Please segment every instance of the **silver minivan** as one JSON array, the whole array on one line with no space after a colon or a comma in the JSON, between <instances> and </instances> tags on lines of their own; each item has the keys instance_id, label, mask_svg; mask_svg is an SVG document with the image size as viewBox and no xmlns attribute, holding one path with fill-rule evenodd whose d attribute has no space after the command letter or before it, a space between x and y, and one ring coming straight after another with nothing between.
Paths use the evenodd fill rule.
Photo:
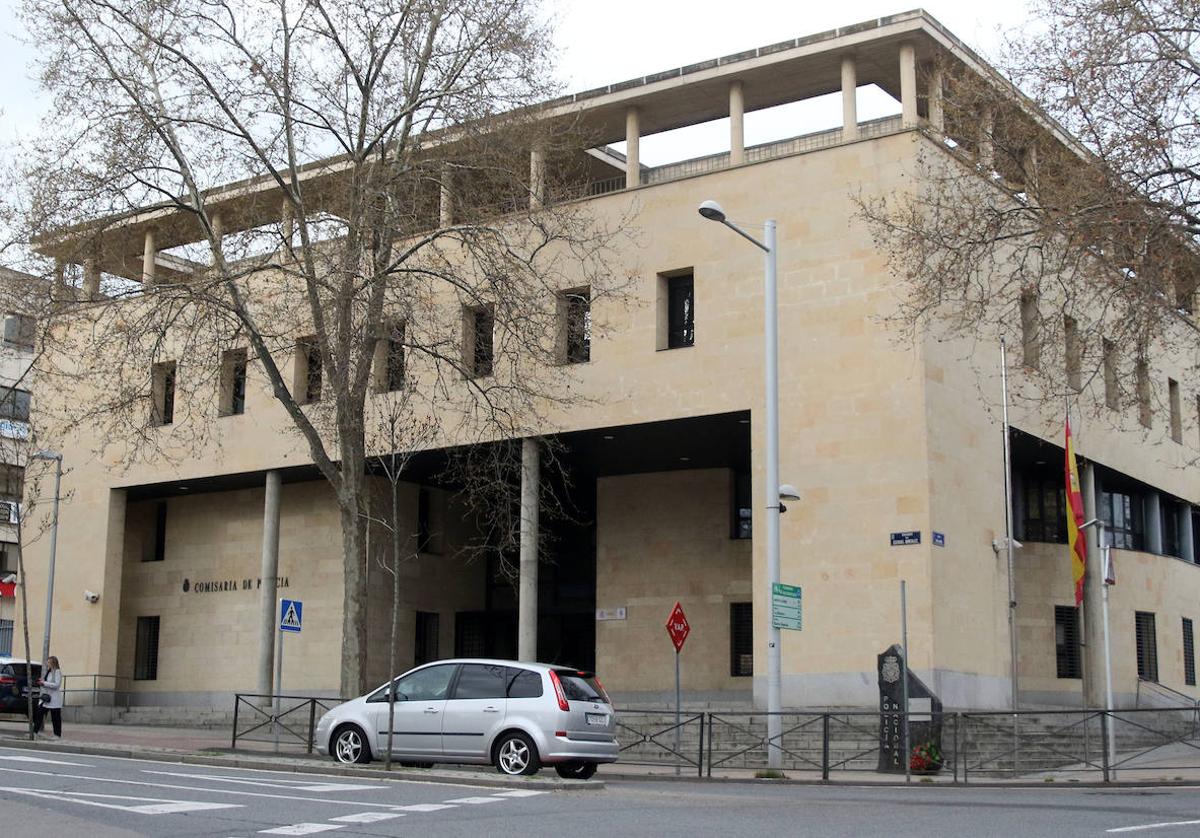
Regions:
<instances>
[{"instance_id":1,"label":"silver minivan","mask_svg":"<svg viewBox=\"0 0 1200 838\"><path fill-rule=\"evenodd\" d=\"M607 694L593 673L557 665L485 659L458 659L433 662L411 670L392 681L396 691L391 728L393 758L403 762L423 764L441 763L494 764L501 773L511 775L534 774L544 764L553 765L561 777L587 779L595 773L598 764L615 762L618 757L614 712ZM316 729L316 745L320 751L343 763L366 762L386 752L388 737L388 684L332 709L321 718Z\"/></svg>"}]
</instances>

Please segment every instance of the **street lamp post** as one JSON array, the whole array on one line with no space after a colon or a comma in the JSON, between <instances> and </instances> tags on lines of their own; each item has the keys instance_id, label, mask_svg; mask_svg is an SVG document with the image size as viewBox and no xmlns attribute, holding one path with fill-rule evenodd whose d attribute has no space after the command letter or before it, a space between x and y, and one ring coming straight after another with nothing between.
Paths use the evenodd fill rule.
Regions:
<instances>
[{"instance_id":1,"label":"street lamp post","mask_svg":"<svg viewBox=\"0 0 1200 838\"><path fill-rule=\"evenodd\" d=\"M777 270L776 222L773 218L764 222L764 243L758 240L727 219L724 211L716 201L706 200L698 208L700 215L706 219L719 222L764 251L764 303L766 430L767 559L768 589L765 601L770 608L776 584L780 581L780 503L778 425L778 359L776 278ZM781 632L768 615L767 698L768 767L777 770L782 766L781 736L782 732L781 705Z\"/></svg>"},{"instance_id":2,"label":"street lamp post","mask_svg":"<svg viewBox=\"0 0 1200 838\"><path fill-rule=\"evenodd\" d=\"M55 481L50 542L50 552L48 573L42 660L43 665L50 655L50 643L57 537L59 514L60 490L62 470L62 453L46 450L40 450L31 455L31 459L37 459L55 462Z\"/></svg>"}]
</instances>

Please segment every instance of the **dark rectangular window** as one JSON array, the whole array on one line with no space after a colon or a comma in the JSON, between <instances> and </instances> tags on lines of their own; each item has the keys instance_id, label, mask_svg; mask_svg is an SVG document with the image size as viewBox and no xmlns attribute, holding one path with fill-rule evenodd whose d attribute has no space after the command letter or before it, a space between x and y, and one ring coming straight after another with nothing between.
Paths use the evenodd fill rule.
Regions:
<instances>
[{"instance_id":1,"label":"dark rectangular window","mask_svg":"<svg viewBox=\"0 0 1200 838\"><path fill-rule=\"evenodd\" d=\"M667 277L668 303L668 333L667 348L689 347L694 345L695 338L694 323L694 274Z\"/></svg>"},{"instance_id":2,"label":"dark rectangular window","mask_svg":"<svg viewBox=\"0 0 1200 838\"><path fill-rule=\"evenodd\" d=\"M1071 606L1055 606L1055 638L1057 677L1077 679L1082 677L1079 621L1079 609Z\"/></svg>"},{"instance_id":3,"label":"dark rectangular window","mask_svg":"<svg viewBox=\"0 0 1200 838\"><path fill-rule=\"evenodd\" d=\"M563 292L562 310L565 321L563 325L565 333L565 362L569 364L590 362L591 321L590 302L590 288L582 288Z\"/></svg>"},{"instance_id":4,"label":"dark rectangular window","mask_svg":"<svg viewBox=\"0 0 1200 838\"><path fill-rule=\"evenodd\" d=\"M487 615L480 612L457 612L455 626L455 657L479 658L487 656L487 636Z\"/></svg>"},{"instance_id":5,"label":"dark rectangular window","mask_svg":"<svg viewBox=\"0 0 1200 838\"><path fill-rule=\"evenodd\" d=\"M0 619L0 656L11 656L12 652L14 628L14 621Z\"/></svg>"},{"instance_id":6,"label":"dark rectangular window","mask_svg":"<svg viewBox=\"0 0 1200 838\"><path fill-rule=\"evenodd\" d=\"M1162 542L1163 554L1180 558L1182 557L1181 531L1179 518L1182 513L1181 505L1172 499L1161 497L1160 507Z\"/></svg>"},{"instance_id":7,"label":"dark rectangular window","mask_svg":"<svg viewBox=\"0 0 1200 838\"><path fill-rule=\"evenodd\" d=\"M751 475L747 472L733 472L732 477L732 493L731 538L738 539L752 539L752 492Z\"/></svg>"},{"instance_id":8,"label":"dark rectangular window","mask_svg":"<svg viewBox=\"0 0 1200 838\"><path fill-rule=\"evenodd\" d=\"M34 348L36 329L36 322L32 316L11 313L4 316L4 329L3 340L5 344L19 349L30 350Z\"/></svg>"},{"instance_id":9,"label":"dark rectangular window","mask_svg":"<svg viewBox=\"0 0 1200 838\"><path fill-rule=\"evenodd\" d=\"M320 400L322 388L322 361L320 352L315 338L307 338L298 342L298 359L303 367L299 374L303 403L310 403Z\"/></svg>"},{"instance_id":10,"label":"dark rectangular window","mask_svg":"<svg viewBox=\"0 0 1200 838\"><path fill-rule=\"evenodd\" d=\"M494 366L494 333L495 317L492 307L468 309L469 344L466 355L472 377L486 377L492 375Z\"/></svg>"},{"instance_id":11,"label":"dark rectangular window","mask_svg":"<svg viewBox=\"0 0 1200 838\"><path fill-rule=\"evenodd\" d=\"M14 543L0 543L0 577L17 573L17 557L16 553L18 546Z\"/></svg>"},{"instance_id":12,"label":"dark rectangular window","mask_svg":"<svg viewBox=\"0 0 1200 838\"><path fill-rule=\"evenodd\" d=\"M1168 388L1170 419L1170 430L1173 441L1182 444L1182 411L1180 390L1178 382L1172 379L1168 379Z\"/></svg>"},{"instance_id":13,"label":"dark rectangular window","mask_svg":"<svg viewBox=\"0 0 1200 838\"><path fill-rule=\"evenodd\" d=\"M153 364L152 373L153 424L160 426L173 424L176 389L176 362L171 361Z\"/></svg>"},{"instance_id":14,"label":"dark rectangular window","mask_svg":"<svg viewBox=\"0 0 1200 838\"><path fill-rule=\"evenodd\" d=\"M730 675L736 677L748 677L753 675L753 621L752 602L730 603Z\"/></svg>"},{"instance_id":15,"label":"dark rectangular window","mask_svg":"<svg viewBox=\"0 0 1200 838\"><path fill-rule=\"evenodd\" d=\"M29 391L4 387L0 389L0 419L6 419L23 422L29 422L31 400L31 395Z\"/></svg>"},{"instance_id":16,"label":"dark rectangular window","mask_svg":"<svg viewBox=\"0 0 1200 838\"><path fill-rule=\"evenodd\" d=\"M419 665L439 659L439 627L440 619L438 613L417 611L414 634L415 640L414 665Z\"/></svg>"},{"instance_id":17,"label":"dark rectangular window","mask_svg":"<svg viewBox=\"0 0 1200 838\"><path fill-rule=\"evenodd\" d=\"M1155 619L1155 614L1146 612L1135 612L1136 652L1138 677L1143 680L1158 682L1158 670Z\"/></svg>"},{"instance_id":18,"label":"dark rectangular window","mask_svg":"<svg viewBox=\"0 0 1200 838\"><path fill-rule=\"evenodd\" d=\"M159 501L155 509L155 522L153 550L148 561L165 561L165 549L168 501Z\"/></svg>"},{"instance_id":19,"label":"dark rectangular window","mask_svg":"<svg viewBox=\"0 0 1200 838\"><path fill-rule=\"evenodd\" d=\"M405 325L402 321L394 324L385 342L384 351L383 389L388 392L399 390L404 387L405 379Z\"/></svg>"},{"instance_id":20,"label":"dark rectangular window","mask_svg":"<svg viewBox=\"0 0 1200 838\"><path fill-rule=\"evenodd\" d=\"M431 499L429 490L422 486L418 491L417 538L417 552L422 553L427 552L431 543L431 528L430 524L431 508Z\"/></svg>"},{"instance_id":21,"label":"dark rectangular window","mask_svg":"<svg viewBox=\"0 0 1200 838\"><path fill-rule=\"evenodd\" d=\"M238 349L224 352L222 357L220 386L221 400L219 415L224 416L245 414L245 406L247 363L247 349Z\"/></svg>"},{"instance_id":22,"label":"dark rectangular window","mask_svg":"<svg viewBox=\"0 0 1200 838\"><path fill-rule=\"evenodd\" d=\"M466 663L461 667L452 699L493 699L506 698L508 685L506 667L499 665Z\"/></svg>"},{"instance_id":23,"label":"dark rectangular window","mask_svg":"<svg viewBox=\"0 0 1200 838\"><path fill-rule=\"evenodd\" d=\"M507 671L508 681L508 698L537 698L543 695L542 675L536 672L509 667Z\"/></svg>"},{"instance_id":24,"label":"dark rectangular window","mask_svg":"<svg viewBox=\"0 0 1200 838\"><path fill-rule=\"evenodd\" d=\"M1142 550L1144 543L1144 521L1142 496L1131 492L1113 491L1100 491L1099 517L1109 522L1108 532L1111 538L1111 546L1119 549Z\"/></svg>"},{"instance_id":25,"label":"dark rectangular window","mask_svg":"<svg viewBox=\"0 0 1200 838\"><path fill-rule=\"evenodd\" d=\"M1021 495L1018 513L1020 517L1020 538L1032 542L1066 543L1065 518L1066 514L1065 481L1061 473L1054 473L1044 469L1030 469L1021 473L1019 477Z\"/></svg>"},{"instance_id":26,"label":"dark rectangular window","mask_svg":"<svg viewBox=\"0 0 1200 838\"><path fill-rule=\"evenodd\" d=\"M160 618L157 616L137 617L134 676L135 680L156 680L157 676L158 646L159 642L159 624Z\"/></svg>"},{"instance_id":27,"label":"dark rectangular window","mask_svg":"<svg viewBox=\"0 0 1200 838\"><path fill-rule=\"evenodd\" d=\"M1189 686L1196 686L1193 626L1193 621L1189 618L1182 618L1182 632L1184 663L1184 676L1185 684Z\"/></svg>"}]
</instances>

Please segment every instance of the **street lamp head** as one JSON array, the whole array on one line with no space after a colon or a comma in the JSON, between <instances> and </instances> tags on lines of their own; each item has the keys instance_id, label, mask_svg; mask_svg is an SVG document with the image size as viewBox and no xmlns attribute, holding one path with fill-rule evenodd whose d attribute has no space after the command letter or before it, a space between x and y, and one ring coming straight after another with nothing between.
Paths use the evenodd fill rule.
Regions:
<instances>
[{"instance_id":1,"label":"street lamp head","mask_svg":"<svg viewBox=\"0 0 1200 838\"><path fill-rule=\"evenodd\" d=\"M698 210L699 214L706 219L724 223L726 220L726 215L723 209L716 201L710 200L705 200L699 205Z\"/></svg>"},{"instance_id":2,"label":"street lamp head","mask_svg":"<svg viewBox=\"0 0 1200 838\"><path fill-rule=\"evenodd\" d=\"M53 461L62 459L62 454L58 452L47 450L39 450L30 455L32 459L37 459Z\"/></svg>"},{"instance_id":3,"label":"street lamp head","mask_svg":"<svg viewBox=\"0 0 1200 838\"><path fill-rule=\"evenodd\" d=\"M798 501L800 498L798 491L792 484L781 484L779 487L779 496L781 500L794 501Z\"/></svg>"}]
</instances>

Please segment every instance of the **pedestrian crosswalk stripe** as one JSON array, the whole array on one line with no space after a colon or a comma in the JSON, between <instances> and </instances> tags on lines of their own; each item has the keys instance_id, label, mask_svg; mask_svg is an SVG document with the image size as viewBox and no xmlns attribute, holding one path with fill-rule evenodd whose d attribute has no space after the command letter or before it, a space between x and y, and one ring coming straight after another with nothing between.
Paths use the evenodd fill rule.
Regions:
<instances>
[{"instance_id":1,"label":"pedestrian crosswalk stripe","mask_svg":"<svg viewBox=\"0 0 1200 838\"><path fill-rule=\"evenodd\" d=\"M422 812L431 812L454 808L453 804L447 804L423 803L421 804L414 804L394 807L399 811Z\"/></svg>"},{"instance_id":2,"label":"pedestrian crosswalk stripe","mask_svg":"<svg viewBox=\"0 0 1200 838\"><path fill-rule=\"evenodd\" d=\"M514 798L529 797L545 794L546 792L537 790L523 789L519 789L517 790L513 790L501 792L497 792L495 796L502 797L510 797Z\"/></svg>"},{"instance_id":3,"label":"pedestrian crosswalk stripe","mask_svg":"<svg viewBox=\"0 0 1200 838\"><path fill-rule=\"evenodd\" d=\"M448 800L447 803L476 805L497 802L502 802L503 798L492 796L474 796Z\"/></svg>"},{"instance_id":4,"label":"pedestrian crosswalk stripe","mask_svg":"<svg viewBox=\"0 0 1200 838\"><path fill-rule=\"evenodd\" d=\"M356 823L372 823L396 818L405 816L399 812L365 812L361 813L339 816L328 819L333 822Z\"/></svg>"},{"instance_id":5,"label":"pedestrian crosswalk stripe","mask_svg":"<svg viewBox=\"0 0 1200 838\"><path fill-rule=\"evenodd\" d=\"M259 834L268 834L300 836L329 831L345 828L344 825L323 823L301 823L288 826L283 826L259 831Z\"/></svg>"}]
</instances>

